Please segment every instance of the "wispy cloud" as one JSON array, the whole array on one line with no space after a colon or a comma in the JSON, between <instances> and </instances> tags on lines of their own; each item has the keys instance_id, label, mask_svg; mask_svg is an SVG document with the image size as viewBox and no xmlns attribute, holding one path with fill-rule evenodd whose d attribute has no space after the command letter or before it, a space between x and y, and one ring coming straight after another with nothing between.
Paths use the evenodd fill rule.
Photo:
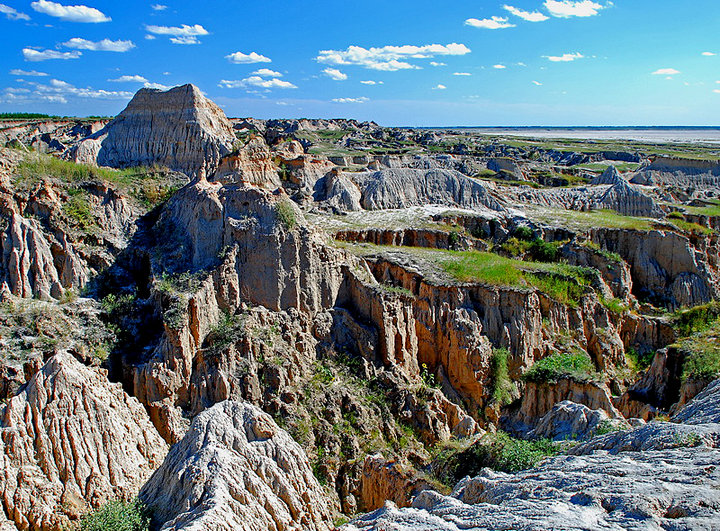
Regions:
<instances>
[{"instance_id":1,"label":"wispy cloud","mask_svg":"<svg viewBox=\"0 0 720 531\"><path fill-rule=\"evenodd\" d=\"M439 84L434 87L433 86L433 90L444 90L448 88L446 86L442 84Z\"/></svg>"},{"instance_id":2,"label":"wispy cloud","mask_svg":"<svg viewBox=\"0 0 720 531\"><path fill-rule=\"evenodd\" d=\"M396 71L406 69L417 69L421 67L407 61L411 59L425 59L440 56L450 56L465 55L471 51L465 44L452 43L446 45L434 44L419 46L410 45L396 46L373 47L368 49L358 46L350 46L345 50L321 50L316 58L317 62L336 65L355 65L379 71Z\"/></svg>"},{"instance_id":3,"label":"wispy cloud","mask_svg":"<svg viewBox=\"0 0 720 531\"><path fill-rule=\"evenodd\" d=\"M530 22L540 22L545 21L549 19L549 17L538 11L531 12L522 10L510 5L504 5L502 8L509 12L513 15L523 19Z\"/></svg>"},{"instance_id":4,"label":"wispy cloud","mask_svg":"<svg viewBox=\"0 0 720 531\"><path fill-rule=\"evenodd\" d=\"M454 72L453 75L456 76L470 76L473 74L466 72Z\"/></svg>"},{"instance_id":5,"label":"wispy cloud","mask_svg":"<svg viewBox=\"0 0 720 531\"><path fill-rule=\"evenodd\" d=\"M24 48L22 51L25 61L36 62L55 59L66 60L79 58L82 54L80 51L62 52L55 50L40 50L29 48Z\"/></svg>"},{"instance_id":6,"label":"wispy cloud","mask_svg":"<svg viewBox=\"0 0 720 531\"><path fill-rule=\"evenodd\" d=\"M266 68L260 68L251 74L266 77L282 77L282 73Z\"/></svg>"},{"instance_id":7,"label":"wispy cloud","mask_svg":"<svg viewBox=\"0 0 720 531\"><path fill-rule=\"evenodd\" d=\"M28 71L20 69L14 69L9 72L11 75L18 76L42 77L48 76L48 73L32 70Z\"/></svg>"},{"instance_id":8,"label":"wispy cloud","mask_svg":"<svg viewBox=\"0 0 720 531\"><path fill-rule=\"evenodd\" d=\"M31 3L31 7L36 11L44 14L72 22L89 23L99 23L112 21L112 19L99 10L94 8L83 5L75 5L67 6L54 2L46 0L38 0Z\"/></svg>"},{"instance_id":9,"label":"wispy cloud","mask_svg":"<svg viewBox=\"0 0 720 531\"><path fill-rule=\"evenodd\" d=\"M337 103L345 104L360 103L360 104L365 103L369 101L369 98L365 97L360 97L356 98L336 98L331 100L332 102Z\"/></svg>"},{"instance_id":10,"label":"wispy cloud","mask_svg":"<svg viewBox=\"0 0 720 531\"><path fill-rule=\"evenodd\" d=\"M360 81L361 84L370 85L384 84L383 83L383 81L365 80Z\"/></svg>"},{"instance_id":11,"label":"wispy cloud","mask_svg":"<svg viewBox=\"0 0 720 531\"><path fill-rule=\"evenodd\" d=\"M241 80L221 80L220 86L226 88L244 88L257 87L267 89L295 89L297 86L289 82L275 78L267 79L260 76L251 76Z\"/></svg>"},{"instance_id":12,"label":"wispy cloud","mask_svg":"<svg viewBox=\"0 0 720 531\"><path fill-rule=\"evenodd\" d=\"M170 42L174 44L189 45L199 44L200 42L196 37L208 35L209 33L201 24L187 25L184 24L180 26L168 26L146 25L145 28L150 34L161 35L165 35L170 37Z\"/></svg>"},{"instance_id":13,"label":"wispy cloud","mask_svg":"<svg viewBox=\"0 0 720 531\"><path fill-rule=\"evenodd\" d=\"M23 20L27 21L30 20L30 16L11 7L0 3L0 13L4 14L8 19L13 20Z\"/></svg>"},{"instance_id":14,"label":"wispy cloud","mask_svg":"<svg viewBox=\"0 0 720 531\"><path fill-rule=\"evenodd\" d=\"M494 67L492 68L497 69L506 69L507 67L505 65L501 64L496 64L492 66Z\"/></svg>"},{"instance_id":15,"label":"wispy cloud","mask_svg":"<svg viewBox=\"0 0 720 531\"><path fill-rule=\"evenodd\" d=\"M575 1L571 0L545 0L544 6L552 16L561 18L578 17L587 17L597 15L599 11L607 7L590 0Z\"/></svg>"},{"instance_id":16,"label":"wispy cloud","mask_svg":"<svg viewBox=\"0 0 720 531\"><path fill-rule=\"evenodd\" d=\"M584 58L583 54L576 52L574 53L566 53L559 56L542 56L553 62L571 62L580 59Z\"/></svg>"},{"instance_id":17,"label":"wispy cloud","mask_svg":"<svg viewBox=\"0 0 720 531\"><path fill-rule=\"evenodd\" d=\"M443 62L441 62L431 61L429 64L434 67L447 66L447 64Z\"/></svg>"},{"instance_id":18,"label":"wispy cloud","mask_svg":"<svg viewBox=\"0 0 720 531\"><path fill-rule=\"evenodd\" d=\"M133 94L132 92L122 91L110 91L102 89L95 89L91 87L81 88L61 80L55 79L51 79L48 83L28 82L28 86L33 90L22 90L22 96L14 99L21 99L24 101L40 101L56 103L68 103L68 98L101 99L129 99ZM16 94L21 93L16 90Z\"/></svg>"},{"instance_id":19,"label":"wispy cloud","mask_svg":"<svg viewBox=\"0 0 720 531\"><path fill-rule=\"evenodd\" d=\"M96 51L127 52L136 46L130 39L126 41L122 40L113 41L109 39L105 39L96 42L80 38L73 38L61 44L61 46L68 48L84 50Z\"/></svg>"},{"instance_id":20,"label":"wispy cloud","mask_svg":"<svg viewBox=\"0 0 720 531\"><path fill-rule=\"evenodd\" d=\"M465 24L473 27L494 30L515 27L515 25L509 22L507 17L492 16L491 18L483 19L470 18L465 21Z\"/></svg>"},{"instance_id":21,"label":"wispy cloud","mask_svg":"<svg viewBox=\"0 0 720 531\"><path fill-rule=\"evenodd\" d=\"M165 85L159 83L147 82L143 84L144 88L166 91L173 87Z\"/></svg>"},{"instance_id":22,"label":"wispy cloud","mask_svg":"<svg viewBox=\"0 0 720 531\"><path fill-rule=\"evenodd\" d=\"M542 83L535 80L533 80L532 83L533 84L537 86L542 86Z\"/></svg>"},{"instance_id":23,"label":"wispy cloud","mask_svg":"<svg viewBox=\"0 0 720 531\"><path fill-rule=\"evenodd\" d=\"M708 56L706 57L716 56L717 54L713 52L705 51L707 52L702 52L701 56Z\"/></svg>"},{"instance_id":24,"label":"wispy cloud","mask_svg":"<svg viewBox=\"0 0 720 531\"><path fill-rule=\"evenodd\" d=\"M271 59L263 55L259 54L255 52L251 52L247 54L238 51L228 55L224 57L232 63L239 64L266 63L271 62Z\"/></svg>"},{"instance_id":25,"label":"wispy cloud","mask_svg":"<svg viewBox=\"0 0 720 531\"><path fill-rule=\"evenodd\" d=\"M681 72L673 68L662 68L652 72L652 75L657 75L672 76L680 74Z\"/></svg>"},{"instance_id":26,"label":"wispy cloud","mask_svg":"<svg viewBox=\"0 0 720 531\"><path fill-rule=\"evenodd\" d=\"M146 83L149 81L145 77L138 75L123 75L119 77L113 79L109 79L106 81L113 82L129 82Z\"/></svg>"},{"instance_id":27,"label":"wispy cloud","mask_svg":"<svg viewBox=\"0 0 720 531\"><path fill-rule=\"evenodd\" d=\"M327 68L322 71L327 75L327 76L336 81L343 81L348 79L348 75L344 73L337 69L331 68Z\"/></svg>"},{"instance_id":28,"label":"wispy cloud","mask_svg":"<svg viewBox=\"0 0 720 531\"><path fill-rule=\"evenodd\" d=\"M168 6L166 5L158 4L154 4L150 6L152 7L151 8L156 11L161 11L166 10Z\"/></svg>"}]
</instances>

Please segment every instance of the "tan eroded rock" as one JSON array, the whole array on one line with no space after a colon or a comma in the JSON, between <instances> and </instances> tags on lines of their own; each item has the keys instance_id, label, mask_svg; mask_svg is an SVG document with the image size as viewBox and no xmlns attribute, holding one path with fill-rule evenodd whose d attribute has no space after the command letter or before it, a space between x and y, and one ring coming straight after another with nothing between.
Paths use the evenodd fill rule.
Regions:
<instances>
[{"instance_id":1,"label":"tan eroded rock","mask_svg":"<svg viewBox=\"0 0 720 531\"><path fill-rule=\"evenodd\" d=\"M19 394L9 401L3 414L0 432L0 501L7 516L20 529L57 529L111 499L130 499L136 495L140 487L165 457L167 446L150 422L146 412L137 400L126 395L119 384L110 383L102 371L84 366L67 353L60 353L50 359Z\"/></svg>"},{"instance_id":2,"label":"tan eroded rock","mask_svg":"<svg viewBox=\"0 0 720 531\"><path fill-rule=\"evenodd\" d=\"M329 503L310 468L306 454L299 445L266 414L256 407L245 403L226 401L217 404L196 417L184 438L171 449L165 461L143 488L140 497L153 509L153 517L162 530L244 530L248 531L327 530L332 527Z\"/></svg>"}]
</instances>

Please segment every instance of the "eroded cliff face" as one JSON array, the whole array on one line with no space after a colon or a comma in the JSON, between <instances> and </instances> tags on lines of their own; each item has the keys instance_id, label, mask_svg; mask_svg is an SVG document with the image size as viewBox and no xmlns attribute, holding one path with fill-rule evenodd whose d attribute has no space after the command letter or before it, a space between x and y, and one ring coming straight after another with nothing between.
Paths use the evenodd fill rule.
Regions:
<instances>
[{"instance_id":1,"label":"eroded cliff face","mask_svg":"<svg viewBox=\"0 0 720 531\"><path fill-rule=\"evenodd\" d=\"M4 409L0 429L0 500L5 516L20 529L58 529L77 519L89 510L113 499L131 500L154 469L161 465L168 448L152 425L144 408L137 400L125 394L120 385L109 383L105 371L84 366L67 353L59 353L53 357L36 373L19 394L10 399Z\"/></svg>"},{"instance_id":2,"label":"eroded cliff face","mask_svg":"<svg viewBox=\"0 0 720 531\"><path fill-rule=\"evenodd\" d=\"M225 400L196 417L189 431L179 443L172 448L165 461L143 488L140 496L152 509L155 522L161 530L189 529L248 530L303 530L324 531L332 528L331 511L323 490L313 475L306 454L299 445L266 414L254 406Z\"/></svg>"},{"instance_id":3,"label":"eroded cliff face","mask_svg":"<svg viewBox=\"0 0 720 531\"><path fill-rule=\"evenodd\" d=\"M220 108L204 96L196 86L188 84L165 91L153 89L142 89L137 92L124 111L106 126L74 148L71 155L78 162L112 167L145 166L159 165L194 176L199 172L211 173L217 168L221 158L231 152L236 141L232 126Z\"/></svg>"},{"instance_id":4,"label":"eroded cliff face","mask_svg":"<svg viewBox=\"0 0 720 531\"><path fill-rule=\"evenodd\" d=\"M16 185L14 174L18 165L23 158L10 150L3 150L3 157L7 156L12 162L0 175L0 216L5 223L0 242L2 253L0 268L3 282L13 294L21 297L60 298L68 289L78 292L84 288L90 279L112 263L121 250L125 248L135 229L134 222L140 212L121 192L105 183L96 181L81 182L71 186L48 179ZM25 158L33 159L33 154Z\"/></svg>"}]
</instances>

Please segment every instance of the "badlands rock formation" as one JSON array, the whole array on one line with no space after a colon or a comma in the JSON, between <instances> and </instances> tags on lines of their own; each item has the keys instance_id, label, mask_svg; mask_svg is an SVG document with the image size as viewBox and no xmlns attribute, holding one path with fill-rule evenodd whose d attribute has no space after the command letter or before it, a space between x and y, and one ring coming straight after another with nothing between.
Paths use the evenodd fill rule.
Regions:
<instances>
[{"instance_id":1,"label":"badlands rock formation","mask_svg":"<svg viewBox=\"0 0 720 531\"><path fill-rule=\"evenodd\" d=\"M191 85L164 92L142 90L115 121L81 134L68 124L9 127L9 146L0 153L1 280L0 319L0 397L10 399L3 413L0 526L55 529L112 499L130 500L140 492L161 529L329 529L336 516L380 510L357 519L349 528L465 528L710 527L717 515L716 387L715 346L720 319L720 222L716 202L720 189L712 164L647 162L646 147L546 146L550 142L505 142L468 131L391 129L351 120L230 120ZM532 447L538 437L563 441L553 448L568 454L545 460L539 467L512 475L488 471L457 484L451 497L438 494L435 460L456 450L472 457L476 441L512 440L502 428ZM79 161L132 169L125 171L74 165L25 148L29 145ZM683 423L643 422L665 414ZM141 165L166 166L180 173L135 168Z\"/></svg>"},{"instance_id":2,"label":"badlands rock formation","mask_svg":"<svg viewBox=\"0 0 720 531\"><path fill-rule=\"evenodd\" d=\"M309 465L307 457L301 447L266 414L254 406L225 400L197 416L185 437L172 448L165 461L144 487L140 495L153 511L153 518L161 530L193 529L278 531L293 530L324 531L332 527L328 502Z\"/></svg>"},{"instance_id":3,"label":"badlands rock formation","mask_svg":"<svg viewBox=\"0 0 720 531\"><path fill-rule=\"evenodd\" d=\"M661 423L601 436L571 450L572 455L549 458L533 470L512 474L499 473L486 469L478 477L461 480L449 497L430 490L422 491L413 501L412 508L400 509L390 503L380 510L357 518L343 528L348 531L378 529L388 530L529 529L545 528L574 530L597 529L714 529L720 515L720 471L716 465L720 455L718 448L720 425L709 423L698 412L717 414L713 406L718 390L717 384L699 404L689 403L684 424Z\"/></svg>"},{"instance_id":4,"label":"badlands rock formation","mask_svg":"<svg viewBox=\"0 0 720 531\"><path fill-rule=\"evenodd\" d=\"M21 392L9 400L4 409L0 426L0 501L4 515L20 529L58 529L77 519L89 510L113 499L131 499L150 475L162 462L167 452L167 445L159 436L142 405L123 391L120 384L109 382L105 371L83 366L68 353L59 353L50 359L30 380Z\"/></svg>"},{"instance_id":5,"label":"badlands rock formation","mask_svg":"<svg viewBox=\"0 0 720 531\"><path fill-rule=\"evenodd\" d=\"M73 152L74 160L84 163L95 163L102 166L120 167L156 165L194 175L201 171L209 173L216 169L222 157L232 151L235 141L232 126L220 108L205 97L197 87L187 84L164 92L156 89L140 89L122 113L101 130L79 144Z\"/></svg>"}]
</instances>

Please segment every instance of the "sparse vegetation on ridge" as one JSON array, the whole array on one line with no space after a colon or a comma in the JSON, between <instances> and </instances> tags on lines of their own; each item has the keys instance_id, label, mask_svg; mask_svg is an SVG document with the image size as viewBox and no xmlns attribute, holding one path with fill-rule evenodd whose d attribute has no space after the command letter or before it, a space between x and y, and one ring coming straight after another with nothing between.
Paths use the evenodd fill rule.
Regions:
<instances>
[{"instance_id":1,"label":"sparse vegetation on ridge","mask_svg":"<svg viewBox=\"0 0 720 531\"><path fill-rule=\"evenodd\" d=\"M524 380L537 383L554 382L564 378L569 378L581 382L592 380L597 378L595 371L595 367L589 356L584 352L555 352L550 355L535 362L523 376Z\"/></svg>"},{"instance_id":2,"label":"sparse vegetation on ridge","mask_svg":"<svg viewBox=\"0 0 720 531\"><path fill-rule=\"evenodd\" d=\"M115 501L108 502L98 509L84 516L80 522L80 527L81 531L148 531L150 524L150 518L147 510L144 504L139 500L135 500L131 502Z\"/></svg>"}]
</instances>

